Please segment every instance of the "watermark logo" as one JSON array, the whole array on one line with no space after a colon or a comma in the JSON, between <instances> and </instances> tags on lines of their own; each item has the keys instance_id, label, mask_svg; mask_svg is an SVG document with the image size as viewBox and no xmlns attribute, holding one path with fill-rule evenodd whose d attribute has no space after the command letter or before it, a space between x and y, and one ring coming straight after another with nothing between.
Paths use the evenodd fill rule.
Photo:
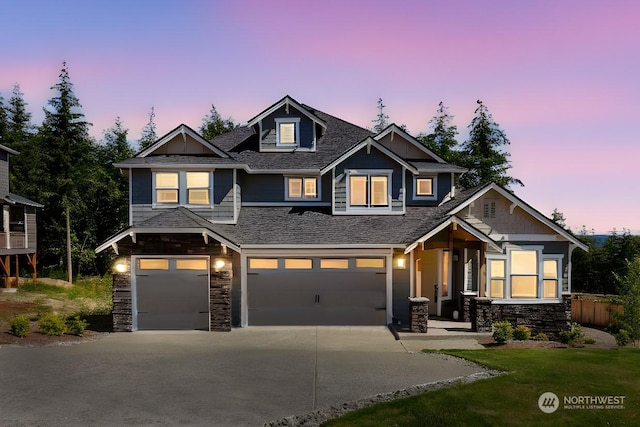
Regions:
<instances>
[{"instance_id":1,"label":"watermark logo","mask_svg":"<svg viewBox=\"0 0 640 427\"><path fill-rule=\"evenodd\" d=\"M546 392L539 396L538 405L541 411L545 413L552 413L556 411L559 407L560 401L558 397L555 393L551 392Z\"/></svg>"},{"instance_id":2,"label":"watermark logo","mask_svg":"<svg viewBox=\"0 0 640 427\"><path fill-rule=\"evenodd\" d=\"M546 392L541 394L538 400L538 405L540 410L545 413L552 413L558 410L561 402L564 410L608 410L625 409L625 402L626 396L622 395L593 395L591 396L585 395L563 396L562 402L558 397L554 392Z\"/></svg>"}]
</instances>

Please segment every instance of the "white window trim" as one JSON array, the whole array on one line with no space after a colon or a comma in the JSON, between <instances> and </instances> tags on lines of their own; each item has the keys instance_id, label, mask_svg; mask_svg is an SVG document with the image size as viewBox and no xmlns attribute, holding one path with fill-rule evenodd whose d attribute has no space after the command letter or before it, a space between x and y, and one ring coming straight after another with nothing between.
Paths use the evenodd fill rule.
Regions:
<instances>
[{"instance_id":1,"label":"white window trim","mask_svg":"<svg viewBox=\"0 0 640 427\"><path fill-rule=\"evenodd\" d=\"M296 176L293 175L289 176L285 176L285 182L284 195L285 201L319 201L321 198L321 177L317 176ZM302 179L302 186L301 197L291 197L289 194L289 178L298 179ZM316 179L316 197L304 197L305 187L305 179Z\"/></svg>"},{"instance_id":2,"label":"white window trim","mask_svg":"<svg viewBox=\"0 0 640 427\"><path fill-rule=\"evenodd\" d=\"M215 203L214 200L214 170L152 170L152 208L174 208L179 206L183 206L191 208L208 208L213 209ZM209 198L210 202L208 205L204 204L188 204L188 192L186 176L186 172L207 172L209 175ZM156 173L178 173L178 203L157 203Z\"/></svg>"},{"instance_id":3,"label":"white window trim","mask_svg":"<svg viewBox=\"0 0 640 427\"><path fill-rule=\"evenodd\" d=\"M300 118L296 117L292 117L290 118L275 118L276 134L276 147L285 148L294 148L300 146ZM280 143L280 124L287 124L289 123L294 124L295 128L295 143Z\"/></svg>"},{"instance_id":4,"label":"white window trim","mask_svg":"<svg viewBox=\"0 0 640 427\"><path fill-rule=\"evenodd\" d=\"M487 268L485 279L485 294L490 298L494 299L493 303L498 304L512 303L523 304L556 303L562 301L562 284L563 280L562 269L564 254L543 254L544 246L538 245L526 246L506 245L506 254L486 254L486 260L503 260L505 263L505 283L503 291L503 298L495 298L491 296L490 289L491 273L490 268ZM523 250L536 251L538 264L537 271L538 280L537 289L538 298L511 298L511 251ZM557 260L557 283L557 298L544 298L544 260Z\"/></svg>"},{"instance_id":5,"label":"white window trim","mask_svg":"<svg viewBox=\"0 0 640 427\"><path fill-rule=\"evenodd\" d=\"M437 200L437 175L424 175L422 176L413 176L413 200ZM418 195L418 179L431 179L432 181L433 195Z\"/></svg>"},{"instance_id":6,"label":"white window trim","mask_svg":"<svg viewBox=\"0 0 640 427\"><path fill-rule=\"evenodd\" d=\"M356 212L369 213L373 211L378 212L391 212L393 200L392 197L392 184L393 170L359 169L355 170L345 170L346 180L346 208L347 212L352 213ZM367 188L368 194L370 194L371 176L387 176L387 206L366 206L368 207L357 206L351 207L351 195L350 180L351 176L367 176Z\"/></svg>"}]
</instances>

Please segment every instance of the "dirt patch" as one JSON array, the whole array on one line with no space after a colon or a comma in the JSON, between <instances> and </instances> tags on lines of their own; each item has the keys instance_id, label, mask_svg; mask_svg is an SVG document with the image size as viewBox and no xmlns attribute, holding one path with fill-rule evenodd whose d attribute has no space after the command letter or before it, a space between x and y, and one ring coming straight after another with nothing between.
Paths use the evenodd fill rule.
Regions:
<instances>
[{"instance_id":1,"label":"dirt patch","mask_svg":"<svg viewBox=\"0 0 640 427\"><path fill-rule=\"evenodd\" d=\"M110 326L110 316L108 316L109 326L105 325L105 319L98 318L99 316L89 319L89 326L82 336L69 335L55 336L47 336L38 332L39 326L37 319L39 311L56 311L64 308L64 302L46 298L39 302L25 301L20 294L0 294L0 339L0 347L5 345L22 346L65 345L89 341L94 341L105 335L106 332ZM16 315L24 315L31 319L30 324L30 332L26 337L22 338L16 336L10 333L10 320Z\"/></svg>"}]
</instances>

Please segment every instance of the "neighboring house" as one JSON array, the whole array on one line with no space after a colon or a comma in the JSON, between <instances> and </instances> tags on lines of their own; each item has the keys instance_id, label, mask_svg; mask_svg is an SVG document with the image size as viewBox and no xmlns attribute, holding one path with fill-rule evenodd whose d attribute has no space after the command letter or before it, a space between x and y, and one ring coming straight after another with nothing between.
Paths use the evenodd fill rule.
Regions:
<instances>
[{"instance_id":1,"label":"neighboring house","mask_svg":"<svg viewBox=\"0 0 640 427\"><path fill-rule=\"evenodd\" d=\"M19 275L20 255L25 255L28 265L32 268L34 281L36 276L37 225L36 220L37 209L44 206L10 192L9 183L9 155L19 155L17 151L0 144L0 205L2 209L2 218L0 222L0 272L4 278L4 287L9 288L14 280L13 275L17 286L17 279ZM14 260L14 268L12 271L12 255Z\"/></svg>"},{"instance_id":2,"label":"neighboring house","mask_svg":"<svg viewBox=\"0 0 640 427\"><path fill-rule=\"evenodd\" d=\"M411 296L429 297L429 315L469 319L478 330L485 330L494 319L509 318L549 333L567 327L567 299L570 293L572 249L586 247L571 234L505 189L493 184L457 192L454 179L466 170L443 160L395 124L376 134L285 97L236 129L208 142L187 126L181 125L132 158L114 165L127 173L130 181L130 225L96 249L112 248L120 256L114 278L114 330L163 329L197 329L228 330L233 325L362 325L409 324Z\"/></svg>"}]
</instances>

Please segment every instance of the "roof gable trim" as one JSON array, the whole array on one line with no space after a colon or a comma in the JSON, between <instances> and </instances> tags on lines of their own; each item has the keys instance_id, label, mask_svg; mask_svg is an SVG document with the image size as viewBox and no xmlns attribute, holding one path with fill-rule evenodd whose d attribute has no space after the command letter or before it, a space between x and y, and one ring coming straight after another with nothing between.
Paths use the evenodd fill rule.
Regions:
<instances>
[{"instance_id":1,"label":"roof gable trim","mask_svg":"<svg viewBox=\"0 0 640 427\"><path fill-rule=\"evenodd\" d=\"M187 125L182 124L159 139L150 146L135 156L138 157L146 157L153 153L156 150L166 144L180 134L186 142L187 135L219 156L225 158L229 158L228 154L205 139Z\"/></svg>"},{"instance_id":2,"label":"roof gable trim","mask_svg":"<svg viewBox=\"0 0 640 427\"><path fill-rule=\"evenodd\" d=\"M382 139L389 134L397 134L401 137L409 142L417 148L425 153L431 157L439 163L448 163L435 153L422 144L415 138L394 123L385 128L382 132L374 136L374 140L378 141Z\"/></svg>"},{"instance_id":3,"label":"roof gable trim","mask_svg":"<svg viewBox=\"0 0 640 427\"><path fill-rule=\"evenodd\" d=\"M366 147L368 154L372 146L410 171L415 175L419 174L417 168L406 161L379 143L371 137L368 138L354 146L328 165L320 170L320 174L323 175L362 149Z\"/></svg>"},{"instance_id":4,"label":"roof gable trim","mask_svg":"<svg viewBox=\"0 0 640 427\"><path fill-rule=\"evenodd\" d=\"M326 129L326 124L320 119L316 116L308 112L308 110L288 95L286 96L247 122L247 126L252 126L256 124L269 115L277 110L283 106L288 110L289 106L293 107L314 122Z\"/></svg>"}]
</instances>

